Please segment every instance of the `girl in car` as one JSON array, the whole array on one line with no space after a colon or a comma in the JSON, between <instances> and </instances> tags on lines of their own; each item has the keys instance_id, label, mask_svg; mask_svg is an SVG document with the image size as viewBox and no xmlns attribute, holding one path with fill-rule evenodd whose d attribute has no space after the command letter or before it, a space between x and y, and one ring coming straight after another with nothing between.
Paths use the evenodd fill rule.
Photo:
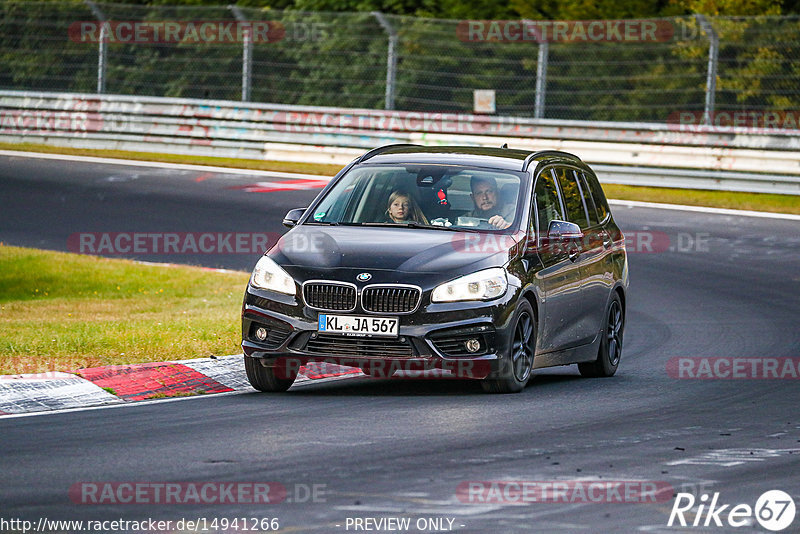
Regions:
<instances>
[{"instance_id":1,"label":"girl in car","mask_svg":"<svg viewBox=\"0 0 800 534\"><path fill-rule=\"evenodd\" d=\"M389 197L386 210L387 218L386 222L395 223L404 223L413 222L423 224L429 224L428 220L411 195L402 191L396 190Z\"/></svg>"}]
</instances>

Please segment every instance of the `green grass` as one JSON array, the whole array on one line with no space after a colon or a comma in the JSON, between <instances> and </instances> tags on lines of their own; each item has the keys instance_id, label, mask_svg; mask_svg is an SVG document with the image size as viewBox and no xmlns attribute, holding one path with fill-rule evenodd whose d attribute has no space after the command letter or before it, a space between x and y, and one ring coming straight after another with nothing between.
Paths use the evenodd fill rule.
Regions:
<instances>
[{"instance_id":1,"label":"green grass","mask_svg":"<svg viewBox=\"0 0 800 534\"><path fill-rule=\"evenodd\" d=\"M32 373L51 371L73 371L83 367L184 359L239 353L241 301L248 277L247 273L219 273L195 267L176 267L145 265L129 261L4 246L0 243L0 374Z\"/></svg>"},{"instance_id":2,"label":"green grass","mask_svg":"<svg viewBox=\"0 0 800 534\"><path fill-rule=\"evenodd\" d=\"M800 214L800 196L682 189L632 186L608 184L603 186L608 197L621 200L633 200L677 204L783 213ZM228 158L178 155L110 150L75 149L28 143L22 144L0 143L0 149L129 159L160 162L197 164L261 170L315 174L333 176L342 168L338 165L332 165L296 162L268 161Z\"/></svg>"},{"instance_id":3,"label":"green grass","mask_svg":"<svg viewBox=\"0 0 800 534\"><path fill-rule=\"evenodd\" d=\"M624 200L631 200L723 208L772 212L779 213L800 214L800 196L793 195L768 194L702 190L695 190L604 184L603 189L609 198Z\"/></svg>"}]
</instances>

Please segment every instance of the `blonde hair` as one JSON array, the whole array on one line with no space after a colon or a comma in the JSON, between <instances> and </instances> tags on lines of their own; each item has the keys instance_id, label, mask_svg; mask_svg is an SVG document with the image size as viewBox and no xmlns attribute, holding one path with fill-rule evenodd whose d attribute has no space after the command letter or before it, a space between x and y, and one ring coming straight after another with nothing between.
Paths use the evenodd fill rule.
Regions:
<instances>
[{"instance_id":1,"label":"blonde hair","mask_svg":"<svg viewBox=\"0 0 800 534\"><path fill-rule=\"evenodd\" d=\"M394 202L399 198L407 198L409 203L409 213L406 220L409 221L425 224L429 224L428 220L414 199L412 195L404 191L398 190L394 190L389 197L387 204L386 214L392 220L389 209Z\"/></svg>"}]
</instances>

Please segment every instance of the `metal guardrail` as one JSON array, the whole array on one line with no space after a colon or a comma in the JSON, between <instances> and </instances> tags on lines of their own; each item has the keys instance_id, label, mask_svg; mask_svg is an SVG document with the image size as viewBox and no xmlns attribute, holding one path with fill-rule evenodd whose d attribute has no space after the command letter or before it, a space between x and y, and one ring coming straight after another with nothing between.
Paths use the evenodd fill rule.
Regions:
<instances>
[{"instance_id":1,"label":"metal guardrail","mask_svg":"<svg viewBox=\"0 0 800 534\"><path fill-rule=\"evenodd\" d=\"M430 145L451 145L498 146L505 142L516 149L557 149L574 152L596 168L601 179L607 183L800 194L800 132L789 130L760 130L638 123L606 123L503 117L447 113L404 112L264 104L243 104L239 102L112 95L0 91L0 140L8 142L33 142L61 146L343 164L367 149L384 144L409 142Z\"/></svg>"}]
</instances>

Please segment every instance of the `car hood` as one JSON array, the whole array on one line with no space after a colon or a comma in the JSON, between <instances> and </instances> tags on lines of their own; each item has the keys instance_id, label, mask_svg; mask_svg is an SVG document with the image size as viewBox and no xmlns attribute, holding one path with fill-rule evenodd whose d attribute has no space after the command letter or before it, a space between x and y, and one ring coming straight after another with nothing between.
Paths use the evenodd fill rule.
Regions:
<instances>
[{"instance_id":1,"label":"car hood","mask_svg":"<svg viewBox=\"0 0 800 534\"><path fill-rule=\"evenodd\" d=\"M491 233L453 232L444 230L384 227L324 226L300 225L284 235L268 253L270 257L296 277L310 279L341 270L386 271L401 273L417 273L444 274L448 278L487 268L506 265L522 236Z\"/></svg>"}]
</instances>

